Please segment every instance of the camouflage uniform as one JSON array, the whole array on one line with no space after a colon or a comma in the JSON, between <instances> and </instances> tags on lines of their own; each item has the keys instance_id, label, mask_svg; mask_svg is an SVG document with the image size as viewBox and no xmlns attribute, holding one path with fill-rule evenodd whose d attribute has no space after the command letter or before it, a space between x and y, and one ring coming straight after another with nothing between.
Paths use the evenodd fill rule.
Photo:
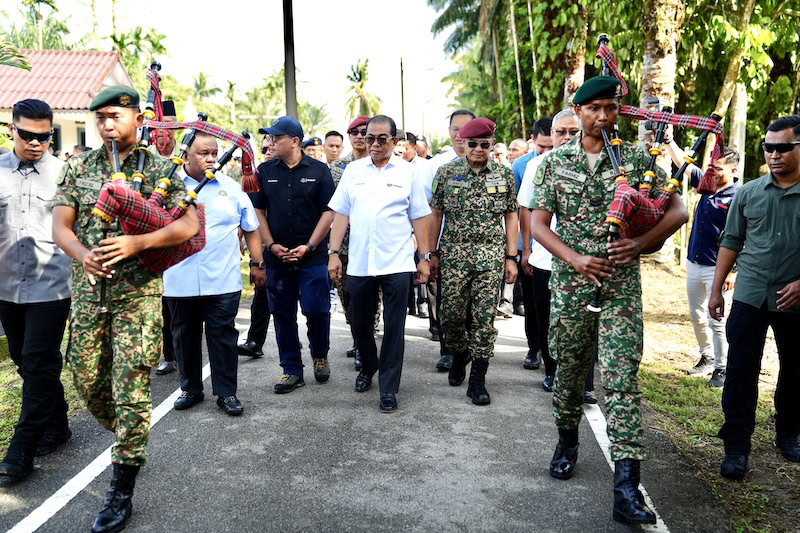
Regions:
<instances>
[{"instance_id":1,"label":"camouflage uniform","mask_svg":"<svg viewBox=\"0 0 800 533\"><path fill-rule=\"evenodd\" d=\"M497 306L497 288L503 275L506 250L506 240L503 224L504 215L517 211L516 187L511 170L491 160L479 171L472 169L464 157L441 166L434 179L435 189L431 202L431 208L444 212L445 226L440 241L440 266L441 292L440 321L447 345L454 354L469 354L476 359L487 359L492 356L497 332L493 325ZM469 333L466 327L468 311L471 315Z\"/></svg>"},{"instance_id":2,"label":"camouflage uniform","mask_svg":"<svg viewBox=\"0 0 800 533\"><path fill-rule=\"evenodd\" d=\"M116 442L112 450L112 462L138 466L145 462L151 412L150 367L159 363L162 338L162 321L161 306L162 276L148 272L137 259L133 258L116 263L114 278L106 280L106 299L109 312L102 314L97 313L101 280L93 287L88 282L81 264L76 261L72 262L72 289L73 301L70 321L69 344L66 355L67 365L72 372L77 390L89 410L103 427L115 432ZM103 183L109 181L111 166L104 147L71 158L61 172L53 205L72 207L76 212L74 232L83 245L90 249L96 247L102 238L100 219L90 214ZM143 195L148 198L156 180L166 174L172 164L165 158L148 154L144 170ZM175 180L166 202L167 209L171 208L186 194L182 180ZM122 171L130 177L135 171L136 155L129 155L122 163ZM108 232L108 238L122 235L116 220Z\"/></svg>"},{"instance_id":3,"label":"camouflage uniform","mask_svg":"<svg viewBox=\"0 0 800 533\"><path fill-rule=\"evenodd\" d=\"M614 275L603 282L601 311L598 315L585 309L595 293L595 286L589 278L580 274L563 260L553 257L550 285L552 295L549 342L550 350L558 365L555 377L553 411L557 426L562 429L577 429L582 413L584 379L591 362L595 340L605 394L611 459L615 461L626 459L644 460L638 379L637 374L643 351L643 327L639 257L624 265L616 265ZM578 253L603 258L607 257L607 227L605 219L615 192L612 167L606 152L602 152L592 172L578 134L570 143L551 152L540 166L534 179L536 190L530 208L543 210L557 215L557 233L566 245ZM624 143L621 148L622 164L627 170L629 185L637 189L649 160L647 153L635 144ZM667 176L657 167L653 191L662 189Z\"/></svg>"}]
</instances>

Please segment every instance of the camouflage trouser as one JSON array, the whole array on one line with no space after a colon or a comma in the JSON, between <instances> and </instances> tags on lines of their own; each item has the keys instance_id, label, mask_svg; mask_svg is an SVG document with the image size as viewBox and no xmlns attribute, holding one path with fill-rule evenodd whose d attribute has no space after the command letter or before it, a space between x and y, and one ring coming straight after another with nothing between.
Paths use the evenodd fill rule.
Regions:
<instances>
[{"instance_id":1,"label":"camouflage trouser","mask_svg":"<svg viewBox=\"0 0 800 533\"><path fill-rule=\"evenodd\" d=\"M577 428L583 412L583 394L585 377L591 362L595 338L598 344L598 362L605 391L605 402L607 409L607 432L610 442L610 454L613 461L629 458L641 460L645 458L642 435L640 404L641 397L637 374L643 351L643 322L640 298L604 300L599 315L585 309L585 304L591 299L585 295L577 296L562 293L554 299L551 311L549 343L551 354L557 361L553 400L553 413L558 427L564 429Z\"/></svg>"},{"instance_id":2,"label":"camouflage trouser","mask_svg":"<svg viewBox=\"0 0 800 533\"><path fill-rule=\"evenodd\" d=\"M348 254L340 254L340 259L342 263L342 277L340 281L335 283L340 302L341 302L344 309L345 317L348 324L350 323L349 310L350 299L346 287L346 281L347 277L346 273L348 261ZM378 291L378 303L376 313L374 319L374 330L377 331L379 325L382 305L382 291Z\"/></svg>"},{"instance_id":3,"label":"camouflage trouser","mask_svg":"<svg viewBox=\"0 0 800 533\"><path fill-rule=\"evenodd\" d=\"M104 428L115 432L116 442L112 449L112 463L140 465L145 463L151 413L150 368L159 362L162 339L161 296L146 296L111 302L107 313L99 314L95 302L74 301L71 312L69 342L66 358L68 368L72 371L77 392L86 404L89 411Z\"/></svg>"},{"instance_id":4,"label":"camouflage trouser","mask_svg":"<svg viewBox=\"0 0 800 533\"><path fill-rule=\"evenodd\" d=\"M440 323L448 347L453 354L470 354L477 359L487 359L493 356L494 345L498 331L493 327L497 306L497 287L502 277L501 270L476 271L451 268L444 262L440 269ZM471 313L469 330L467 326L468 312Z\"/></svg>"}]
</instances>

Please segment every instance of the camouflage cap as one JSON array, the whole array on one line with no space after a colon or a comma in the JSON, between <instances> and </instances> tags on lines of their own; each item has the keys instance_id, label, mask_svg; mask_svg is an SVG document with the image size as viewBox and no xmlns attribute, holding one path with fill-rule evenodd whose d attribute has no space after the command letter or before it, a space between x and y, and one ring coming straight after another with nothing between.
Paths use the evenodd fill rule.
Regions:
<instances>
[{"instance_id":1,"label":"camouflage cap","mask_svg":"<svg viewBox=\"0 0 800 533\"><path fill-rule=\"evenodd\" d=\"M98 93L89 106L89 111L95 111L98 109L109 106L132 108L139 108L140 97L137 91L131 87L123 85L116 85L107 88Z\"/></svg>"},{"instance_id":2,"label":"camouflage cap","mask_svg":"<svg viewBox=\"0 0 800 533\"><path fill-rule=\"evenodd\" d=\"M620 82L615 78L607 76L596 76L586 81L576 92L572 100L573 105L581 105L594 100L602 99L617 98L622 96L622 87Z\"/></svg>"}]
</instances>

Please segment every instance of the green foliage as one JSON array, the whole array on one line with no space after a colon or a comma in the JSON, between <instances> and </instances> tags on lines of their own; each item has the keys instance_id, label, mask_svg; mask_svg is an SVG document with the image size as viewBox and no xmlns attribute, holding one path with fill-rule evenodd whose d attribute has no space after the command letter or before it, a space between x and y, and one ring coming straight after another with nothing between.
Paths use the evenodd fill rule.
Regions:
<instances>
[{"instance_id":1,"label":"green foliage","mask_svg":"<svg viewBox=\"0 0 800 533\"><path fill-rule=\"evenodd\" d=\"M218 87L209 86L205 73L201 71L193 81L194 91L194 97L201 101L206 98L214 96L222 92L222 90Z\"/></svg>"},{"instance_id":2,"label":"green foliage","mask_svg":"<svg viewBox=\"0 0 800 533\"><path fill-rule=\"evenodd\" d=\"M380 98L365 89L366 83L368 79L368 59L358 61L355 65L351 65L351 71L347 76L347 80L352 84L348 89L349 97L345 105L350 118L361 115L373 116L380 113Z\"/></svg>"},{"instance_id":3,"label":"green foliage","mask_svg":"<svg viewBox=\"0 0 800 533\"><path fill-rule=\"evenodd\" d=\"M316 136L321 136L329 130L332 123L332 120L324 104L322 106L318 106L308 103L298 103L298 119L303 126L305 132L307 137Z\"/></svg>"},{"instance_id":4,"label":"green foliage","mask_svg":"<svg viewBox=\"0 0 800 533\"><path fill-rule=\"evenodd\" d=\"M166 48L162 41L167 37L157 32L151 28L145 31L140 25L125 33L112 35L110 37L114 48L120 55L120 60L140 93L146 93L150 87L145 76L145 71L156 57L166 54Z\"/></svg>"},{"instance_id":5,"label":"green foliage","mask_svg":"<svg viewBox=\"0 0 800 533\"><path fill-rule=\"evenodd\" d=\"M0 33L0 37L8 43L18 48L25 49L40 49L39 43L40 31L42 42L41 49L68 50L82 47L85 40L84 38L74 41L68 41L69 30L68 25L69 17L62 20L58 19L50 12L44 17L34 8L27 9L21 8L20 12L24 20L18 25L11 21L11 16L5 11L1 11L3 18L7 21Z\"/></svg>"},{"instance_id":6,"label":"green foliage","mask_svg":"<svg viewBox=\"0 0 800 533\"><path fill-rule=\"evenodd\" d=\"M0 65L21 68L30 71L31 67L28 63L26 57L18 51L16 47L0 39Z\"/></svg>"}]
</instances>

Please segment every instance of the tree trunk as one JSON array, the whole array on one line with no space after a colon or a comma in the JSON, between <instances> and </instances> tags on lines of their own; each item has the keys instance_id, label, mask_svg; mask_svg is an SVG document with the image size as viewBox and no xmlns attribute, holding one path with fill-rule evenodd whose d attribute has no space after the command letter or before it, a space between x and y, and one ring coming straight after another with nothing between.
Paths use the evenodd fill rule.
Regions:
<instances>
[{"instance_id":1,"label":"tree trunk","mask_svg":"<svg viewBox=\"0 0 800 533\"><path fill-rule=\"evenodd\" d=\"M491 31L492 35L492 45L494 58L495 70L495 79L501 105L501 107L504 107L504 96L501 78L500 75L500 66L499 53L497 41L497 33L494 29Z\"/></svg>"},{"instance_id":2,"label":"tree trunk","mask_svg":"<svg viewBox=\"0 0 800 533\"><path fill-rule=\"evenodd\" d=\"M527 0L527 4L529 28L531 46L532 66L533 71L532 86L535 97L535 118L537 119L541 117L541 107L542 103L541 100L538 80L537 65L535 49L535 44L533 28L533 22L531 0Z\"/></svg>"},{"instance_id":3,"label":"tree trunk","mask_svg":"<svg viewBox=\"0 0 800 533\"><path fill-rule=\"evenodd\" d=\"M117 35L116 16L116 0L111 0L111 19L112 31L112 35Z\"/></svg>"},{"instance_id":4,"label":"tree trunk","mask_svg":"<svg viewBox=\"0 0 800 533\"><path fill-rule=\"evenodd\" d=\"M585 57L586 51L585 44L587 39L588 27L588 9L578 4L579 8L580 28L569 42L567 46L566 67L566 73L562 108L566 109L569 105L575 93L584 82L585 68Z\"/></svg>"},{"instance_id":5,"label":"tree trunk","mask_svg":"<svg viewBox=\"0 0 800 533\"><path fill-rule=\"evenodd\" d=\"M514 52L519 103L520 119L521 119L522 137L525 139L527 130L524 111L524 106L521 73L519 57L519 52L515 20L515 15L514 11L515 5L514 0L509 0L509 7L512 35L512 41Z\"/></svg>"},{"instance_id":6,"label":"tree trunk","mask_svg":"<svg viewBox=\"0 0 800 533\"><path fill-rule=\"evenodd\" d=\"M99 50L100 46L99 27L97 13L97 0L92 0L91 4L92 20L92 28L94 48Z\"/></svg>"},{"instance_id":7,"label":"tree trunk","mask_svg":"<svg viewBox=\"0 0 800 533\"><path fill-rule=\"evenodd\" d=\"M744 46L740 43L733 50L721 91L717 101L715 112L719 115L724 117L734 93L737 83L742 62L745 52ZM742 4L737 29L738 35L743 36L751 18L754 8L755 0L744 0L744 4Z\"/></svg>"},{"instance_id":8,"label":"tree trunk","mask_svg":"<svg viewBox=\"0 0 800 533\"><path fill-rule=\"evenodd\" d=\"M735 91L730 105L731 111L728 122L729 130L729 136L728 145L739 153L739 162L737 168L737 174L742 180L745 167L746 137L747 108L748 98L746 87L743 83L737 83Z\"/></svg>"}]
</instances>

